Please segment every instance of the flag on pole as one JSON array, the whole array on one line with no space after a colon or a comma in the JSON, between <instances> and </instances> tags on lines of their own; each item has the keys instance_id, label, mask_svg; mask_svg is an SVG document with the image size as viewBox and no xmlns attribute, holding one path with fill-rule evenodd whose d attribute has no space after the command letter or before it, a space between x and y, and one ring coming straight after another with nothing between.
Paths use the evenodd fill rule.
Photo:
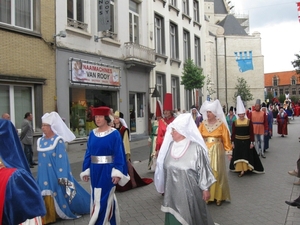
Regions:
<instances>
[{"instance_id":1,"label":"flag on pole","mask_svg":"<svg viewBox=\"0 0 300 225\"><path fill-rule=\"evenodd\" d=\"M297 4L298 17L299 23L300 21L300 2L295 3Z\"/></svg>"}]
</instances>

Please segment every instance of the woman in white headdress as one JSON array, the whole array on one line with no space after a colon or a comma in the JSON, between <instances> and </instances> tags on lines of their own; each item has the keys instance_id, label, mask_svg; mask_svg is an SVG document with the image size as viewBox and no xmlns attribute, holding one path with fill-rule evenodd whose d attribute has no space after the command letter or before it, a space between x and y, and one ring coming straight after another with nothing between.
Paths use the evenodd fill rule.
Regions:
<instances>
[{"instance_id":1,"label":"woman in white headdress","mask_svg":"<svg viewBox=\"0 0 300 225\"><path fill-rule=\"evenodd\" d=\"M219 206L223 203L221 201L230 200L230 193L227 174L226 167L225 156L226 152L231 155L232 151L232 147L230 139L230 134L227 122L221 105L218 99L212 102L206 100L201 107L200 112L203 116L204 119L199 128L200 133L203 137L208 149L208 153L210 160L210 164L212 168L213 173L217 180L210 188L210 193L211 195L208 202L216 201L216 205Z\"/></svg>"},{"instance_id":2,"label":"woman in white headdress","mask_svg":"<svg viewBox=\"0 0 300 225\"><path fill-rule=\"evenodd\" d=\"M209 187L216 181L210 168L206 145L203 139L198 131L194 121L190 114L180 114L175 120L168 125L164 140L160 152L158 156L154 179L156 188L159 193L164 193L164 200L160 210L166 213L165 220L165 225L183 224L186 225L190 224L207 225L213 225L214 223L207 208L206 202L210 197Z\"/></svg>"},{"instance_id":3,"label":"woman in white headdress","mask_svg":"<svg viewBox=\"0 0 300 225\"><path fill-rule=\"evenodd\" d=\"M55 112L43 114L42 121L42 126L43 136L37 140L38 162L38 167L37 182L39 186L45 202L47 213L45 217L43 218L44 224L52 223L56 221L57 216L63 219L75 219L80 217L81 215L90 213L90 195L75 179L72 174L66 150L65 142L69 142L75 139L75 135L68 128L59 115Z\"/></svg>"},{"instance_id":4,"label":"woman in white headdress","mask_svg":"<svg viewBox=\"0 0 300 225\"><path fill-rule=\"evenodd\" d=\"M233 148L233 152L232 157L230 164L230 170L235 172L239 172L239 177L243 176L245 172L250 171L257 173L264 173L264 169L257 153L254 147L254 142L253 125L250 119L245 118L245 109L242 101L240 96L237 96L237 109L238 119L233 123L231 139Z\"/></svg>"}]
</instances>

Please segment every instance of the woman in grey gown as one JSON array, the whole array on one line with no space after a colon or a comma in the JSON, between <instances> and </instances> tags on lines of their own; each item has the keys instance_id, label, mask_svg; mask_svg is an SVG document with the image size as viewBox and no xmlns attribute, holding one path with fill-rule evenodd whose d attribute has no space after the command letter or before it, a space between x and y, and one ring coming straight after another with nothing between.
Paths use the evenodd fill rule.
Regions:
<instances>
[{"instance_id":1,"label":"woman in grey gown","mask_svg":"<svg viewBox=\"0 0 300 225\"><path fill-rule=\"evenodd\" d=\"M194 122L190 114L180 114L173 122L168 125L166 135L158 156L155 174L155 184L156 188L159 193L164 193L164 198L161 210L166 213L165 220L165 225L177 225L181 224L188 225L213 225L214 223L207 208L206 201L210 198L209 187L216 181L212 172L207 154L207 149L205 143Z\"/></svg>"}]
</instances>

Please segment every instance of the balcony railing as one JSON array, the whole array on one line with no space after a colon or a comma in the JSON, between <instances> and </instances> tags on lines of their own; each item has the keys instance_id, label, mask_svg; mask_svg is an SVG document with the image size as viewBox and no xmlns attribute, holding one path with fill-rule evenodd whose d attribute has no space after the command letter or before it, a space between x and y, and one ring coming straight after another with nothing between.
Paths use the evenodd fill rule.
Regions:
<instances>
[{"instance_id":1,"label":"balcony railing","mask_svg":"<svg viewBox=\"0 0 300 225\"><path fill-rule=\"evenodd\" d=\"M125 60L141 61L142 62L148 64L155 65L155 50L147 47L145 46L130 42L125 42L127 43L124 43L125 56Z\"/></svg>"},{"instance_id":2,"label":"balcony railing","mask_svg":"<svg viewBox=\"0 0 300 225\"><path fill-rule=\"evenodd\" d=\"M69 18L66 20L68 20L67 23L69 24L66 24L70 27L76 28L81 30L87 32L87 26L89 25L83 22L79 21Z\"/></svg>"}]
</instances>

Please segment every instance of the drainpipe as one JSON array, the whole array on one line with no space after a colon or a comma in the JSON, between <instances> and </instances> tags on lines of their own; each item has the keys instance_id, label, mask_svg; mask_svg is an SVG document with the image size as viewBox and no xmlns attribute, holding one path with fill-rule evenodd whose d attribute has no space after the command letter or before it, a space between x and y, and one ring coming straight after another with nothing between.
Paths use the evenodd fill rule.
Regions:
<instances>
[{"instance_id":1,"label":"drainpipe","mask_svg":"<svg viewBox=\"0 0 300 225\"><path fill-rule=\"evenodd\" d=\"M226 108L228 113L228 103L227 99L228 101L227 97L228 99L227 86L227 59L226 44L226 37L224 37L224 47L225 63L225 94Z\"/></svg>"},{"instance_id":2,"label":"drainpipe","mask_svg":"<svg viewBox=\"0 0 300 225\"><path fill-rule=\"evenodd\" d=\"M215 37L215 41L216 55L216 79L217 93L217 99L219 99L219 83L218 68L218 56L217 41L217 37Z\"/></svg>"}]
</instances>

